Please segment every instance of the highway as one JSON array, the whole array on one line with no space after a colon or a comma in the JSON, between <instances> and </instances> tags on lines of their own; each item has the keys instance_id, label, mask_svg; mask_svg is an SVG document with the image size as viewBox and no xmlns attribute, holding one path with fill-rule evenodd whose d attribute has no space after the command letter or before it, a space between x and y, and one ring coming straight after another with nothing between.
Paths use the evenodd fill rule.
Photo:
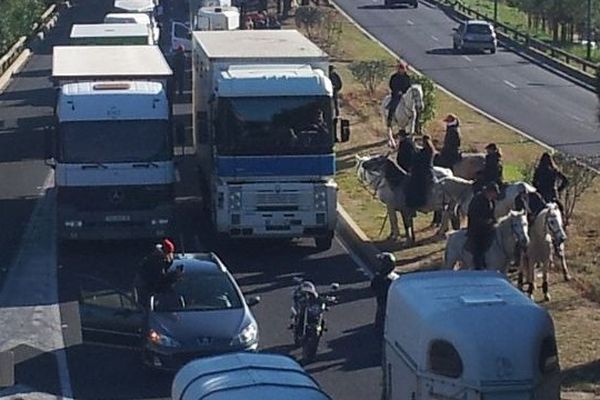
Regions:
<instances>
[{"instance_id":1,"label":"highway","mask_svg":"<svg viewBox=\"0 0 600 400\"><path fill-rule=\"evenodd\" d=\"M597 119L598 102L595 94L531 62L524 57L502 48L494 55L487 53L454 54L452 47L452 28L459 25L438 8L422 0L417 9L400 7L391 9L383 8L383 1L373 0L335 0L337 5L367 31L414 67L456 95L502 121L515 127L545 143L570 154L592 157L595 164L600 164L600 134Z\"/></svg>"},{"instance_id":2,"label":"highway","mask_svg":"<svg viewBox=\"0 0 600 400\"><path fill-rule=\"evenodd\" d=\"M16 356L16 386L0 390L0 398L54 398L58 396L80 399L153 399L169 397L172 375L149 372L141 367L138 352L131 348L97 346L81 343L73 290L73 274L94 275L117 287L125 289L129 287L139 260L153 247L151 242L117 242L62 246L57 249L55 231L55 195L52 188L52 171L44 163L44 129L51 121L54 92L49 78L51 66L51 44L66 44L71 23L100 22L111 2L80 1L61 16L57 27L43 47L37 51L0 97L0 226L0 250L3 255L0 267L0 351L13 350ZM323 290L333 281L342 284L338 293L339 303L327 314L329 330L324 335L316 362L304 366L332 397L338 399L370 399L380 397L379 345L373 338L372 322L375 305L365 275L337 239L330 251L317 253L311 241L242 243L236 242L214 243L208 233L206 220L199 212L194 197L194 175L189 170L189 160L180 160L181 181L178 187L178 227L177 244L188 252L208 249L217 251L234 274L245 294L261 296L261 302L253 309L259 322L261 350L300 356L300 350L291 348L292 336L288 329L294 275L313 279ZM176 118L189 122L189 91L175 106Z\"/></svg>"}]
</instances>

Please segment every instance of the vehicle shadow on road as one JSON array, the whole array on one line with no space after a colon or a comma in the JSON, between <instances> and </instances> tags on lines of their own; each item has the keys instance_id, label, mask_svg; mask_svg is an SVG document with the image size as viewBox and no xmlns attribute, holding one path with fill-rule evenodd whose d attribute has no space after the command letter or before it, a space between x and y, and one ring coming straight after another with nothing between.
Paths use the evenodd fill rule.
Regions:
<instances>
[{"instance_id":1,"label":"vehicle shadow on road","mask_svg":"<svg viewBox=\"0 0 600 400\"><path fill-rule=\"evenodd\" d=\"M381 346L378 340L374 340L375 331L372 324L367 324L344 331L336 338L328 341L321 346L322 351L327 346L330 350L326 352L321 352L317 354L315 361L309 364L304 363L304 367L309 373L313 374L327 370L332 368L336 368L342 371L353 371L380 366L381 354L380 350ZM356 349L349 353L348 349Z\"/></svg>"},{"instance_id":2,"label":"vehicle shadow on road","mask_svg":"<svg viewBox=\"0 0 600 400\"><path fill-rule=\"evenodd\" d=\"M369 4L367 5L363 5L356 7L359 9L377 10L390 9L393 7L386 6L382 4L380 5L373 4Z\"/></svg>"}]
</instances>

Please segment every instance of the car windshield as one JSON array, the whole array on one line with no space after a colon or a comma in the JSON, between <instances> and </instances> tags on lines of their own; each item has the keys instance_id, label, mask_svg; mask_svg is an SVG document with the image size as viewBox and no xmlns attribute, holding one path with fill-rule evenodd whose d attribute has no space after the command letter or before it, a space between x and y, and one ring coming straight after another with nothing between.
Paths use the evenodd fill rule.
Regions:
<instances>
[{"instance_id":1,"label":"car windshield","mask_svg":"<svg viewBox=\"0 0 600 400\"><path fill-rule=\"evenodd\" d=\"M155 295L155 305L154 310L158 312L201 311L207 311L242 308L242 302L235 287L226 273L210 273L184 272L182 278L177 281L170 289Z\"/></svg>"},{"instance_id":2,"label":"car windshield","mask_svg":"<svg viewBox=\"0 0 600 400\"><path fill-rule=\"evenodd\" d=\"M107 120L103 121L86 121L64 122L59 125L60 143L60 161L67 163L101 163L165 161L172 157L170 146L168 122L161 120L120 120L114 121Z\"/></svg>"},{"instance_id":3,"label":"car windshield","mask_svg":"<svg viewBox=\"0 0 600 400\"><path fill-rule=\"evenodd\" d=\"M491 29L489 25L485 24L471 24L467 25L467 33L478 34L491 34Z\"/></svg>"},{"instance_id":4,"label":"car windshield","mask_svg":"<svg viewBox=\"0 0 600 400\"><path fill-rule=\"evenodd\" d=\"M223 155L277 155L300 154L331 154L333 143L331 108L331 100L325 96L282 97L240 98L220 98L216 138L219 153Z\"/></svg>"}]
</instances>

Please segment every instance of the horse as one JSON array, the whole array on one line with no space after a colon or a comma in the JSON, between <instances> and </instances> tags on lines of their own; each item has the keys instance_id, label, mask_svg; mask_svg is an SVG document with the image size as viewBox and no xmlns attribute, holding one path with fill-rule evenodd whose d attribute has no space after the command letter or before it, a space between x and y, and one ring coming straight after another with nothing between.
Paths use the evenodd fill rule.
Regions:
<instances>
[{"instance_id":1,"label":"horse","mask_svg":"<svg viewBox=\"0 0 600 400\"><path fill-rule=\"evenodd\" d=\"M514 251L517 245L526 248L529 243L527 215L525 211L510 211L508 214L500 218L494 228L492 242L485 254L485 259L488 270L497 270L505 274L510 263L514 255ZM474 265L473 257L470 251L466 249L467 239L467 230L464 228L448 234L444 257L444 269L453 269L458 262L462 263L462 268L473 269Z\"/></svg>"},{"instance_id":2,"label":"horse","mask_svg":"<svg viewBox=\"0 0 600 400\"><path fill-rule=\"evenodd\" d=\"M421 84L412 84L408 90L403 94L400 101L393 114L392 120L398 124L399 129L403 129L410 134L414 134L416 130L416 126L418 118L418 113L424 109L423 90ZM386 95L381 102L380 111L385 123L387 122L388 108L387 108L391 100L391 95ZM388 131L389 141L394 144L395 142L393 138L391 128Z\"/></svg>"},{"instance_id":3,"label":"horse","mask_svg":"<svg viewBox=\"0 0 600 400\"><path fill-rule=\"evenodd\" d=\"M536 188L526 182L520 181L503 184L502 193L496 201L495 208L495 217L498 219L508 214L508 212L514 209L516 199L521 196L524 201L526 209L528 204L528 203L526 194L536 192ZM475 194L472 190L468 195L468 198L458 205L460 207L456 212L465 215L468 213L468 205Z\"/></svg>"},{"instance_id":4,"label":"horse","mask_svg":"<svg viewBox=\"0 0 600 400\"><path fill-rule=\"evenodd\" d=\"M529 228L530 241L520 266L518 284L521 289L523 285L523 276L525 276L528 284L527 292L531 299L535 288L535 269L536 265L541 265L543 278L542 289L545 301L550 301L550 296L548 290L548 272L554 261L553 254L555 253L560 257L563 276L565 281L569 281L571 278L566 262L564 251L564 244L567 238L560 210L556 203L548 203L545 208L538 213Z\"/></svg>"},{"instance_id":5,"label":"horse","mask_svg":"<svg viewBox=\"0 0 600 400\"><path fill-rule=\"evenodd\" d=\"M466 179L471 180L475 180L478 176L480 172L484 169L485 163L485 154L481 153L462 153L460 160L453 164L451 168L454 175Z\"/></svg>"},{"instance_id":6,"label":"horse","mask_svg":"<svg viewBox=\"0 0 600 400\"><path fill-rule=\"evenodd\" d=\"M443 211L448 203L463 203L469 198L465 195L467 188L471 188L472 182L463 180L452 175L449 169L434 167L434 175L435 181L427 198L426 204L417 210L407 207L405 193L409 174L398 166L385 155L363 157L357 156L357 178L364 186L368 187L379 200L385 204L391 227L389 239L396 240L399 236L398 222L396 212L400 211L402 218L408 245L415 241L413 222L415 211L419 211L425 213L438 210ZM438 233L442 233L443 229L448 225L446 221Z\"/></svg>"}]
</instances>

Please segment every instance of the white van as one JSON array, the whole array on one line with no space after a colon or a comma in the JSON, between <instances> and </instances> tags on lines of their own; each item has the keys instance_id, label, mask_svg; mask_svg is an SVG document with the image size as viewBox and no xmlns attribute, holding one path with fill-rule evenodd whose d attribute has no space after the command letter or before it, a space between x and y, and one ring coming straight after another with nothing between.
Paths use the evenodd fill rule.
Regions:
<instances>
[{"instance_id":1,"label":"white van","mask_svg":"<svg viewBox=\"0 0 600 400\"><path fill-rule=\"evenodd\" d=\"M172 384L172 400L319 400L332 400L329 396L321 390L317 382L304 371L300 365L288 357L272 354L242 352L244 353L232 353L219 356L197 359L185 365L176 375Z\"/></svg>"},{"instance_id":2,"label":"white van","mask_svg":"<svg viewBox=\"0 0 600 400\"><path fill-rule=\"evenodd\" d=\"M153 40L153 44L158 45L159 41L160 31L156 23L156 21L147 14L143 13L108 13L104 18L104 23L111 24L117 24L121 23L126 24L141 24L147 26L152 35Z\"/></svg>"},{"instance_id":3,"label":"white van","mask_svg":"<svg viewBox=\"0 0 600 400\"><path fill-rule=\"evenodd\" d=\"M240 14L238 8L229 6L219 5L212 5L199 8L193 18L193 29L191 29L188 23L173 21L171 28L171 48L174 52L180 45L187 51L191 51L192 47L191 31L208 31L235 30L239 29L240 23ZM210 0L206 3L213 4L219 2L231 4L229 0Z\"/></svg>"},{"instance_id":4,"label":"white van","mask_svg":"<svg viewBox=\"0 0 600 400\"><path fill-rule=\"evenodd\" d=\"M73 24L71 29L70 40L72 45L99 45L103 46L112 45L154 45L154 40L152 34L149 30L147 25L139 24L105 24Z\"/></svg>"},{"instance_id":5,"label":"white van","mask_svg":"<svg viewBox=\"0 0 600 400\"><path fill-rule=\"evenodd\" d=\"M492 272L466 271L437 271L407 274L394 281L389 290L385 320L383 369L384 375L383 398L387 400L560 400L560 371L552 319L547 311L530 300L519 291L502 275Z\"/></svg>"}]
</instances>

